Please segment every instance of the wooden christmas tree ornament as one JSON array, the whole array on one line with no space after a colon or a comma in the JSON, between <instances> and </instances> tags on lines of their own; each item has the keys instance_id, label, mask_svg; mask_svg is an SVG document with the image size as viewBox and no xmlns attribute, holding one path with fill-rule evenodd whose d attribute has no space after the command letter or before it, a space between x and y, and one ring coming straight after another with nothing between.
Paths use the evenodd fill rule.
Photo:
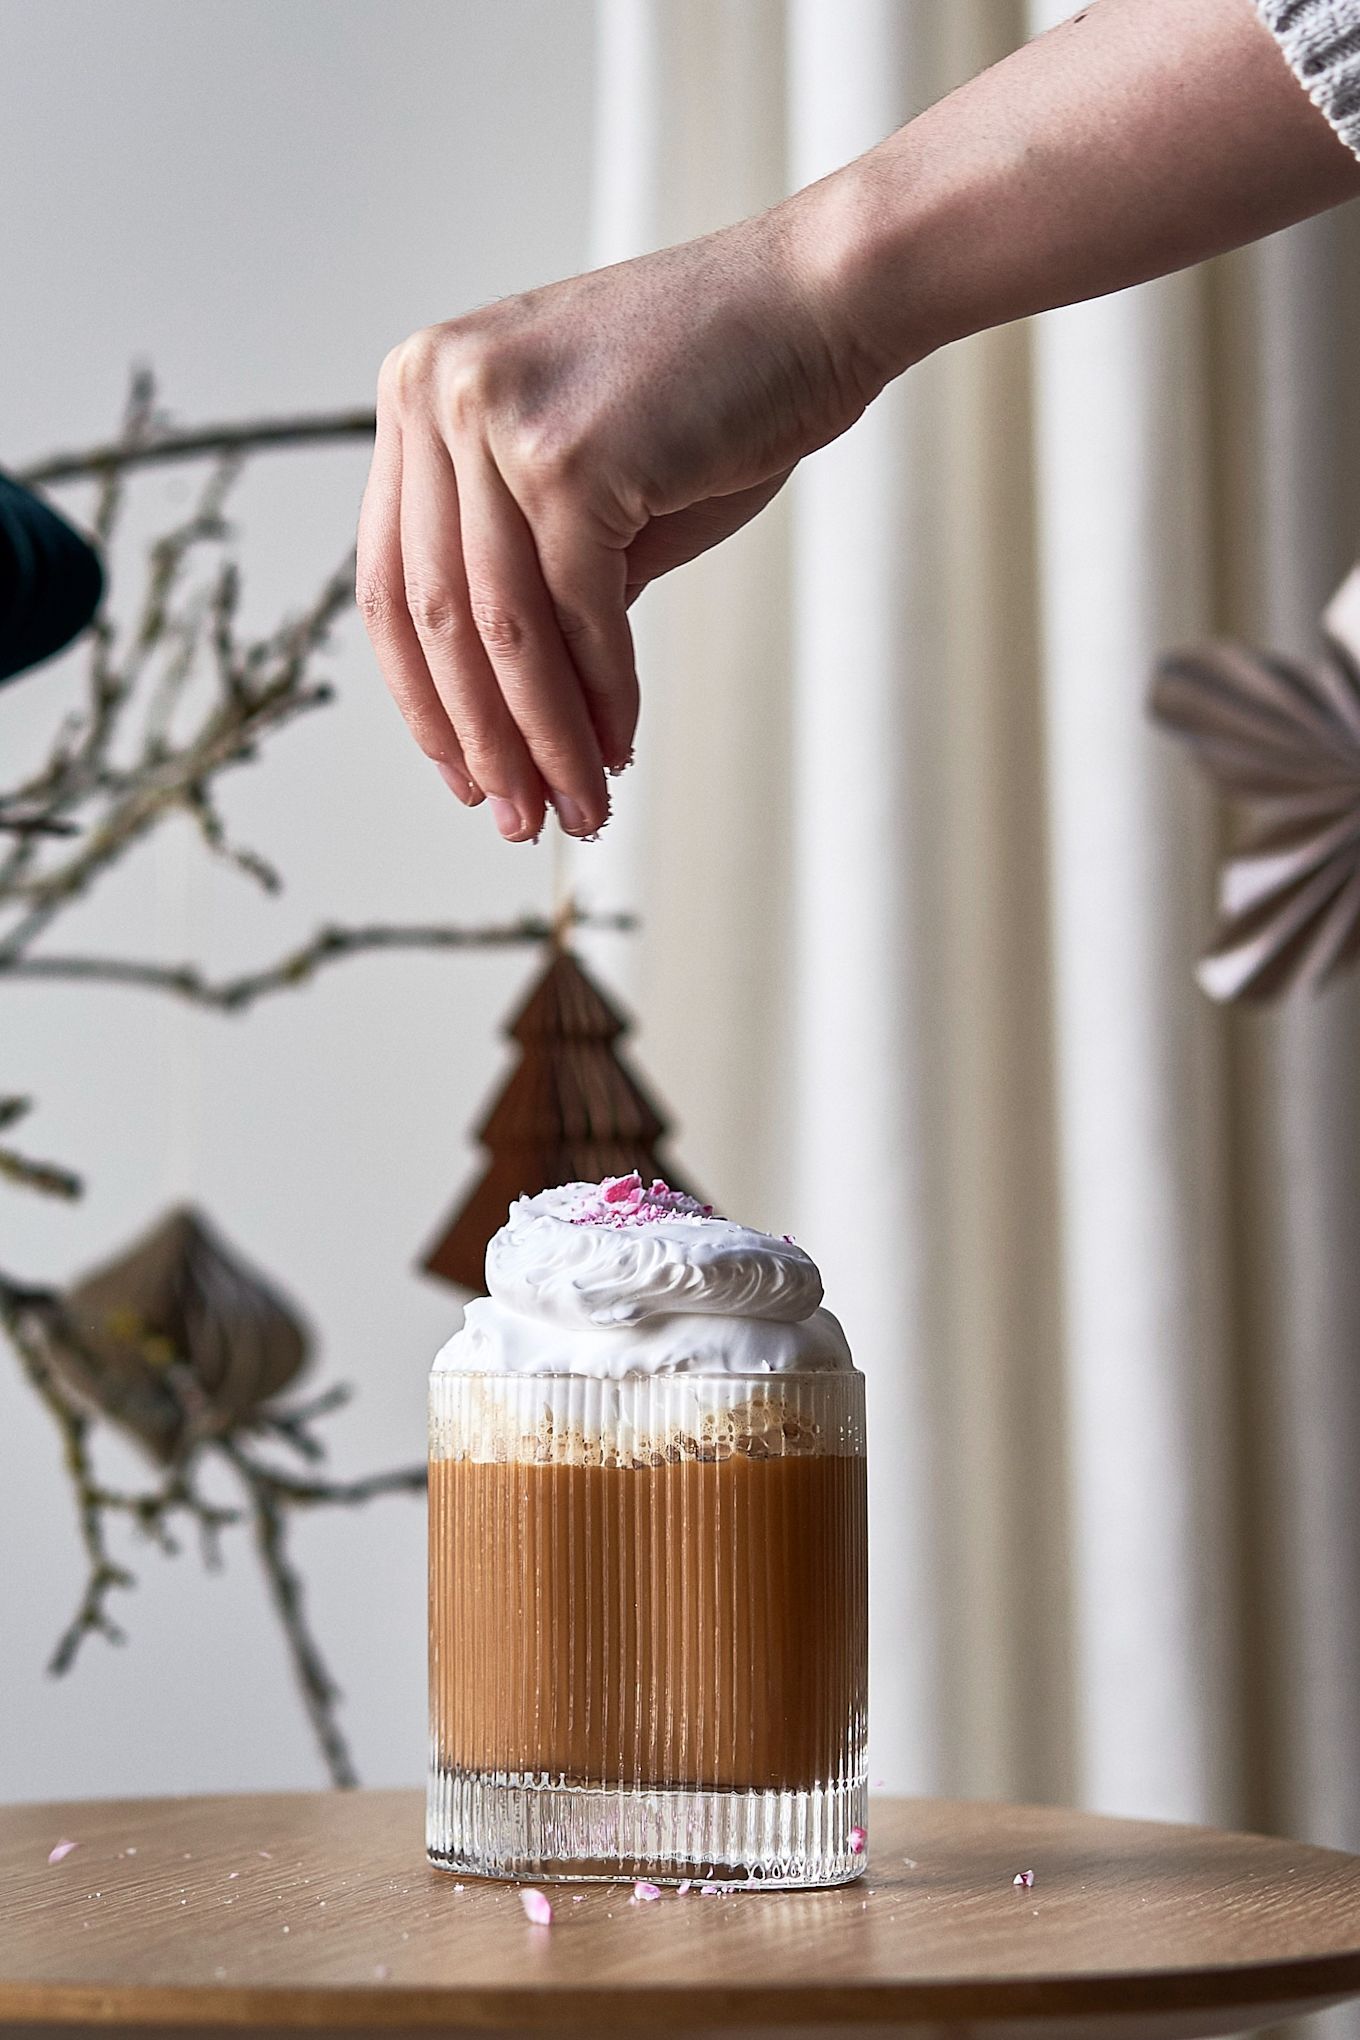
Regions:
<instances>
[{"instance_id":1,"label":"wooden christmas tree ornament","mask_svg":"<svg viewBox=\"0 0 1360 2040\"><path fill-rule=\"evenodd\" d=\"M568 1182L639 1173L647 1183L660 1175L674 1188L685 1188L658 1152L669 1123L618 1053L617 1044L630 1026L574 953L554 942L547 964L505 1032L519 1047L520 1058L476 1133L491 1157L482 1175L448 1222L421 1263L429 1274L473 1293L483 1292L485 1251L514 1199Z\"/></svg>"}]
</instances>

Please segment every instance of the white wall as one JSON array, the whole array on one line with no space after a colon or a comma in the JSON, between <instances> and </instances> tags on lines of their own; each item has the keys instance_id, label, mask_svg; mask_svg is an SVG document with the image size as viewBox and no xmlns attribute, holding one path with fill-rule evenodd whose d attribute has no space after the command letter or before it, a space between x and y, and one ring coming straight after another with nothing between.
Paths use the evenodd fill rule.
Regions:
<instances>
[{"instance_id":1,"label":"white wall","mask_svg":"<svg viewBox=\"0 0 1360 2040\"><path fill-rule=\"evenodd\" d=\"M154 362L166 402L186 421L367 403L384 349L413 327L583 264L587 223L592 22L591 0L127 0L0 0L0 463L108 435L134 358ZM9 1271L60 1280L114 1250L174 1199L195 1197L306 1306L320 1330L324 1376L356 1383L357 1403L331 1424L338 1468L349 1473L420 1457L427 1357L454 1320L455 1298L412 1274L413 1256L474 1166L464 1131L503 1063L494 1028L530 965L525 955L358 961L238 1022L179 1010L143 994L17 986L0 997L0 1088L40 1099L24 1142L87 1172L88 1197L75 1209L0 1188L0 1259ZM54 1433L6 1355L0 1355L0 1799L299 1785L322 1779L243 1534L230 1539L225 1573L205 1579L196 1556L138 1555L141 1585L119 1604L131 1641L120 1651L94 1640L72 1678L54 1685L41 1667L79 1592L83 1573ZM187 832L136 855L62 933L62 946L178 957L197 949L223 968L274 955L326 918L483 920L547 904L547 854L499 845L484 819L462 813L403 735L356 626L345 623L333 662L340 703L282 738L272 759L241 773L226 804L237 830L282 865L290 884L276 903L205 861ZM317 1628L348 1694L345 1718L366 1783L416 1781L423 1758L423 1508L403 1499L298 1525ZM249 613L264 622L306 596L349 543L366 461L358 449L262 460L241 493ZM0 784L51 727L74 678L69 667L23 679L0 695ZM164 521L186 500L183 477L144 486L146 516Z\"/></svg>"}]
</instances>

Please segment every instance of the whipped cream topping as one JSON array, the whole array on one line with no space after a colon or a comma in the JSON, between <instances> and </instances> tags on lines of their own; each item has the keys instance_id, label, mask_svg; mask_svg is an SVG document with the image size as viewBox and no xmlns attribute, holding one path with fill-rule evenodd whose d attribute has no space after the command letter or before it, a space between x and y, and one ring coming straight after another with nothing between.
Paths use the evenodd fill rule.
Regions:
<instances>
[{"instance_id":1,"label":"whipped cream topping","mask_svg":"<svg viewBox=\"0 0 1360 2040\"><path fill-rule=\"evenodd\" d=\"M487 1250L488 1297L468 1304L463 1328L438 1355L437 1368L476 1373L562 1373L614 1378L632 1374L691 1372L753 1374L850 1368L851 1356L838 1321L821 1306L822 1284L816 1265L794 1241L741 1227L658 1181L647 1189L636 1175L595 1184L573 1184L518 1200Z\"/></svg>"}]
</instances>

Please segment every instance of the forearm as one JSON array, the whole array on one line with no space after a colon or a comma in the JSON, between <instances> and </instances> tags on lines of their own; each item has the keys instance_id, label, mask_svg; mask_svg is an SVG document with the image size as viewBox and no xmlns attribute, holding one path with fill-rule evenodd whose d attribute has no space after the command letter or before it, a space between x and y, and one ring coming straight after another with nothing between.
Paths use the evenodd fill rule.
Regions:
<instances>
[{"instance_id":1,"label":"forearm","mask_svg":"<svg viewBox=\"0 0 1360 2040\"><path fill-rule=\"evenodd\" d=\"M1058 305L1096 296L1172 271L1293 223L1360 192L1360 165L1313 106L1248 0L1094 0L1085 10L944 99L861 160L790 202L792 233L807 252L811 282L866 394L950 339Z\"/></svg>"}]
</instances>

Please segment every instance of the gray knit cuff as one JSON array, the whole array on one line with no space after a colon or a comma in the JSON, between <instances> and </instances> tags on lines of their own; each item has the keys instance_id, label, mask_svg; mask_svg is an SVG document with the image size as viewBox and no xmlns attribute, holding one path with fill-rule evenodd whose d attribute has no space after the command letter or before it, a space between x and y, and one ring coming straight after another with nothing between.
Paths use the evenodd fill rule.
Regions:
<instances>
[{"instance_id":1,"label":"gray knit cuff","mask_svg":"<svg viewBox=\"0 0 1360 2040\"><path fill-rule=\"evenodd\" d=\"M1256 0L1260 16L1280 44L1285 57L1306 91L1353 153L1360 157L1360 0Z\"/></svg>"}]
</instances>

